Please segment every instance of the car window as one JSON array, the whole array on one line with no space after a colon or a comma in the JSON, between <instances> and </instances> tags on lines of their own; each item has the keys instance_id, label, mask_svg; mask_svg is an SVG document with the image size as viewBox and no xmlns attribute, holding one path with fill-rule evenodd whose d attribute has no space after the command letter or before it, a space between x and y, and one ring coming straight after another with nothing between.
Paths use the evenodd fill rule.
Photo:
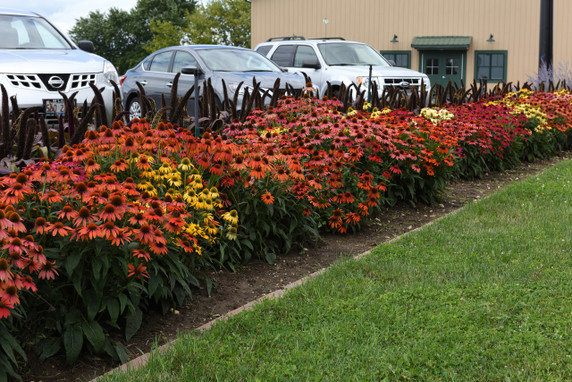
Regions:
<instances>
[{"instance_id":1,"label":"car window","mask_svg":"<svg viewBox=\"0 0 572 382\"><path fill-rule=\"evenodd\" d=\"M215 48L206 48L204 49L196 49L195 51L200 57L206 66L212 71L235 72L281 72L280 68L276 66L273 62L258 53L251 50L245 49Z\"/></svg>"},{"instance_id":2,"label":"car window","mask_svg":"<svg viewBox=\"0 0 572 382\"><path fill-rule=\"evenodd\" d=\"M181 72L183 67L199 67L197 60L193 57L190 53L182 51L177 51L174 58L172 72L176 73Z\"/></svg>"},{"instance_id":3,"label":"car window","mask_svg":"<svg viewBox=\"0 0 572 382\"><path fill-rule=\"evenodd\" d=\"M161 72L168 72L171 60L173 54L172 50L167 52L163 52L156 55L152 58L149 69L150 71Z\"/></svg>"},{"instance_id":4,"label":"car window","mask_svg":"<svg viewBox=\"0 0 572 382\"><path fill-rule=\"evenodd\" d=\"M267 56L268 52L271 50L272 46L271 45L267 45L265 46L261 46L256 49L256 53L257 52L263 55L263 56Z\"/></svg>"},{"instance_id":5,"label":"car window","mask_svg":"<svg viewBox=\"0 0 572 382\"><path fill-rule=\"evenodd\" d=\"M285 67L293 67L294 56L296 49L296 45L281 45L276 49L271 58L277 65Z\"/></svg>"},{"instance_id":6,"label":"car window","mask_svg":"<svg viewBox=\"0 0 572 382\"><path fill-rule=\"evenodd\" d=\"M35 17L22 16L0 15L0 48L7 49L71 49L73 48L57 30L43 18Z\"/></svg>"},{"instance_id":7,"label":"car window","mask_svg":"<svg viewBox=\"0 0 572 382\"><path fill-rule=\"evenodd\" d=\"M303 67L304 62L319 62L316 54L314 50L311 46L304 45L300 45L297 49L294 59L293 67Z\"/></svg>"},{"instance_id":8,"label":"car window","mask_svg":"<svg viewBox=\"0 0 572 382\"><path fill-rule=\"evenodd\" d=\"M382 66L390 66L389 64L379 53L369 46L365 44L347 43L322 43L317 46L320 51L324 60L329 65L338 65L361 66L367 65Z\"/></svg>"}]
</instances>

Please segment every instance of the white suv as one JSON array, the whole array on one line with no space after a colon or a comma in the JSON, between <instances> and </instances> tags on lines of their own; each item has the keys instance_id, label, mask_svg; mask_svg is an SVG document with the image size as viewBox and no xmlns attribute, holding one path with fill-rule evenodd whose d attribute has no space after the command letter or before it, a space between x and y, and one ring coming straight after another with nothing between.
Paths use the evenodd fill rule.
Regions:
<instances>
[{"instance_id":1,"label":"white suv","mask_svg":"<svg viewBox=\"0 0 572 382\"><path fill-rule=\"evenodd\" d=\"M118 82L118 74L112 63L92 53L94 45L88 41L80 41L79 47L74 44L43 17L35 13L0 8L0 84L4 85L9 97L15 96L19 108L24 109L37 106L41 107L47 121L54 121L65 111L60 91L69 97L77 92L75 99L79 106L86 100L89 105L94 97L94 92L90 86L91 83L103 90L102 94L106 109L108 121L110 117L113 104L113 88L111 81ZM0 96L0 107L2 101Z\"/></svg>"},{"instance_id":2,"label":"white suv","mask_svg":"<svg viewBox=\"0 0 572 382\"><path fill-rule=\"evenodd\" d=\"M272 38L256 46L255 50L269 58L280 66L292 71L303 72L311 78L313 86L319 91L320 96L325 96L329 81L334 92L343 84L347 87L352 84L361 85L362 90L369 90L369 76L371 67L372 86L377 86L378 94L382 94L385 87L399 87L405 89L420 88L423 83L428 93L430 86L430 82L427 75L413 70L392 66L386 59L369 45L359 42L347 41L342 38L305 39L300 36Z\"/></svg>"}]
</instances>

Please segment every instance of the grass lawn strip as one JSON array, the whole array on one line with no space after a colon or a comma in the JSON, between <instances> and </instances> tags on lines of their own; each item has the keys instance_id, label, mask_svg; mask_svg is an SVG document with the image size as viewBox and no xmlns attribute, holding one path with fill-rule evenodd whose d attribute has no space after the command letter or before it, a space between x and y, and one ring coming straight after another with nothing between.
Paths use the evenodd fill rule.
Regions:
<instances>
[{"instance_id":1,"label":"grass lawn strip","mask_svg":"<svg viewBox=\"0 0 572 382\"><path fill-rule=\"evenodd\" d=\"M391 243L381 245L361 259L341 261L313 280L287 292L283 298L263 301L252 309L217 323L208 331L183 335L160 355L152 355L144 367L106 377L110 381L235 380L379 380L385 379L458 380L570 380L572 374L572 160L559 163L542 174L512 185L488 198Z\"/></svg>"}]
</instances>

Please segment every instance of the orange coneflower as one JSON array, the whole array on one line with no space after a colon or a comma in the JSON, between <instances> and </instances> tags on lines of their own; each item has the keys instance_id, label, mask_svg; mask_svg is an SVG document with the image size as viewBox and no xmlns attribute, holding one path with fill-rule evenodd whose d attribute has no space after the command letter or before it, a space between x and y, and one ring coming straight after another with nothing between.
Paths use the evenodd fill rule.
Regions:
<instances>
[{"instance_id":1,"label":"orange coneflower","mask_svg":"<svg viewBox=\"0 0 572 382\"><path fill-rule=\"evenodd\" d=\"M57 222L53 224L49 223L47 225L46 233L50 233L51 232L53 236L59 236L66 237L73 229L70 227L66 226L61 222Z\"/></svg>"},{"instance_id":2,"label":"orange coneflower","mask_svg":"<svg viewBox=\"0 0 572 382\"><path fill-rule=\"evenodd\" d=\"M102 237L103 234L99 226L92 222L91 222L77 230L76 232L76 236L82 241L87 240L92 240L99 237Z\"/></svg>"},{"instance_id":3,"label":"orange coneflower","mask_svg":"<svg viewBox=\"0 0 572 382\"><path fill-rule=\"evenodd\" d=\"M273 204L275 199L270 192L266 191L265 193L261 195L261 199L264 203L268 205Z\"/></svg>"},{"instance_id":4,"label":"orange coneflower","mask_svg":"<svg viewBox=\"0 0 572 382\"><path fill-rule=\"evenodd\" d=\"M132 225L141 225L145 223L147 221L146 220L142 212L136 212L135 214L128 219L128 223L129 223Z\"/></svg>"},{"instance_id":5,"label":"orange coneflower","mask_svg":"<svg viewBox=\"0 0 572 382\"><path fill-rule=\"evenodd\" d=\"M136 249L132 251L132 255L137 258L142 258L146 261L149 261L150 259L150 255L143 249Z\"/></svg>"},{"instance_id":6,"label":"orange coneflower","mask_svg":"<svg viewBox=\"0 0 572 382\"><path fill-rule=\"evenodd\" d=\"M138 278L144 277L145 278L149 278L149 276L146 271L147 267L142 264L140 264L136 267L131 264L128 264L128 277L132 277L134 276Z\"/></svg>"},{"instance_id":7,"label":"orange coneflower","mask_svg":"<svg viewBox=\"0 0 572 382\"><path fill-rule=\"evenodd\" d=\"M73 209L70 205L66 205L58 212L57 217L60 219L72 220L73 219L78 215L78 212Z\"/></svg>"},{"instance_id":8,"label":"orange coneflower","mask_svg":"<svg viewBox=\"0 0 572 382\"><path fill-rule=\"evenodd\" d=\"M129 164L123 158L119 158L121 159L116 160L114 164L110 166L111 171L116 172L122 172L128 169L129 168Z\"/></svg>"},{"instance_id":9,"label":"orange coneflower","mask_svg":"<svg viewBox=\"0 0 572 382\"><path fill-rule=\"evenodd\" d=\"M179 240L178 243L179 245L185 252L190 253L194 252L193 244L188 240Z\"/></svg>"},{"instance_id":10,"label":"orange coneflower","mask_svg":"<svg viewBox=\"0 0 572 382\"><path fill-rule=\"evenodd\" d=\"M87 207L83 206L84 207L81 207L73 221L73 225L76 227L80 226L84 226L94 221L94 217L92 216L90 211Z\"/></svg>"},{"instance_id":11,"label":"orange coneflower","mask_svg":"<svg viewBox=\"0 0 572 382\"><path fill-rule=\"evenodd\" d=\"M61 195L55 192L51 191L52 192L45 193L40 196L40 200L44 200L51 204L61 202L63 199Z\"/></svg>"},{"instance_id":12,"label":"orange coneflower","mask_svg":"<svg viewBox=\"0 0 572 382\"><path fill-rule=\"evenodd\" d=\"M166 243L161 241L155 241L151 243L150 243L149 247L150 251L158 255L163 255L167 254L168 250Z\"/></svg>"},{"instance_id":13,"label":"orange coneflower","mask_svg":"<svg viewBox=\"0 0 572 382\"><path fill-rule=\"evenodd\" d=\"M137 238L140 243L145 244L152 242L155 235L154 234L152 226L151 226L147 224L143 224L139 229L135 231Z\"/></svg>"},{"instance_id":14,"label":"orange coneflower","mask_svg":"<svg viewBox=\"0 0 572 382\"><path fill-rule=\"evenodd\" d=\"M107 240L113 240L118 234L121 229L114 224L113 221L106 221L103 225L99 226L103 237Z\"/></svg>"},{"instance_id":15,"label":"orange coneflower","mask_svg":"<svg viewBox=\"0 0 572 382\"><path fill-rule=\"evenodd\" d=\"M6 229L11 229L15 231L16 232L25 232L27 231L25 227L25 226L21 220L20 215L16 212L12 212L7 215L9 222L9 227L6 227Z\"/></svg>"},{"instance_id":16,"label":"orange coneflower","mask_svg":"<svg viewBox=\"0 0 572 382\"><path fill-rule=\"evenodd\" d=\"M46 233L47 226L47 222L45 218L41 217L37 217L35 221L35 230L37 234L42 234Z\"/></svg>"},{"instance_id":17,"label":"orange coneflower","mask_svg":"<svg viewBox=\"0 0 572 382\"><path fill-rule=\"evenodd\" d=\"M113 204L109 203L108 203L99 214L99 217L104 221L112 221L119 220L121 219L123 215L123 211L118 210Z\"/></svg>"}]
</instances>

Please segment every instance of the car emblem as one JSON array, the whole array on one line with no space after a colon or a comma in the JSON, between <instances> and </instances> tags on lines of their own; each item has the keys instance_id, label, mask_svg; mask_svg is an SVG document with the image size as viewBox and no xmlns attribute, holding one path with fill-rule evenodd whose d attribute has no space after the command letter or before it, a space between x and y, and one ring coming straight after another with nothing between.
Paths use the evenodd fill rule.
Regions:
<instances>
[{"instance_id":1,"label":"car emblem","mask_svg":"<svg viewBox=\"0 0 572 382\"><path fill-rule=\"evenodd\" d=\"M65 83L63 79L58 76L53 76L49 78L48 83L49 85L55 89L60 89Z\"/></svg>"},{"instance_id":2,"label":"car emblem","mask_svg":"<svg viewBox=\"0 0 572 382\"><path fill-rule=\"evenodd\" d=\"M400 82L399 85L400 87L405 89L409 87L410 84L408 83L410 82L404 81Z\"/></svg>"}]
</instances>

